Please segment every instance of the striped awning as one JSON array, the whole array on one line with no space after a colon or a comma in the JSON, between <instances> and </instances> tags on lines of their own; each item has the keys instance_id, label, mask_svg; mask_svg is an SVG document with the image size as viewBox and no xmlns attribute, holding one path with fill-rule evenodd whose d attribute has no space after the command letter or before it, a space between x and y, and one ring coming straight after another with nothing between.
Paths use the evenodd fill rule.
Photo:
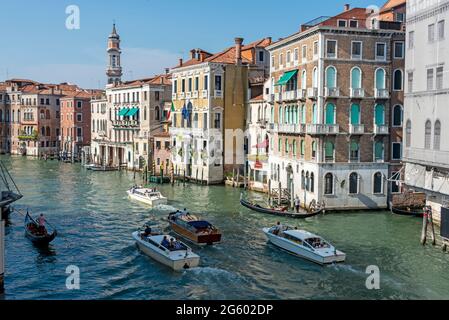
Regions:
<instances>
[{"instance_id":1,"label":"striped awning","mask_svg":"<svg viewBox=\"0 0 449 320\"><path fill-rule=\"evenodd\" d=\"M124 116L131 110L128 108L125 108L121 109L121 110L118 115L120 116Z\"/></svg>"},{"instance_id":2,"label":"striped awning","mask_svg":"<svg viewBox=\"0 0 449 320\"><path fill-rule=\"evenodd\" d=\"M135 115L140 110L137 108L132 108L126 113L127 114L125 115L130 117Z\"/></svg>"}]
</instances>

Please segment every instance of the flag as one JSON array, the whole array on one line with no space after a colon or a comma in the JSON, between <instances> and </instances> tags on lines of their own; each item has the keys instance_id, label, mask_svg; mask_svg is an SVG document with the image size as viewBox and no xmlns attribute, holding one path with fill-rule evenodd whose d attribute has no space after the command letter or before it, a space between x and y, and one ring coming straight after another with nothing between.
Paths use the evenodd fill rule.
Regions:
<instances>
[{"instance_id":1,"label":"flag","mask_svg":"<svg viewBox=\"0 0 449 320\"><path fill-rule=\"evenodd\" d=\"M168 112L167 116L167 120L170 120L171 118L171 114L175 112L175 107L173 101L171 107L171 108Z\"/></svg>"}]
</instances>

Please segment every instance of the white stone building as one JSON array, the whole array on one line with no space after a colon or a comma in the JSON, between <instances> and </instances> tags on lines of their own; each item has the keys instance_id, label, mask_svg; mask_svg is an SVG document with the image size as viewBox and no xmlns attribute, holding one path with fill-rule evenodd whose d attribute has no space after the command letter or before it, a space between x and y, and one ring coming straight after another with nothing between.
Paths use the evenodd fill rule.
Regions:
<instances>
[{"instance_id":1,"label":"white stone building","mask_svg":"<svg viewBox=\"0 0 449 320\"><path fill-rule=\"evenodd\" d=\"M405 170L405 183L409 189L426 192L428 196L428 201L437 214L438 220L441 205L449 206L449 114L448 110L449 98L449 0L431 0L427 1L409 0L407 4L407 20L406 83L404 127L405 152L404 159L406 163Z\"/></svg>"}]
</instances>

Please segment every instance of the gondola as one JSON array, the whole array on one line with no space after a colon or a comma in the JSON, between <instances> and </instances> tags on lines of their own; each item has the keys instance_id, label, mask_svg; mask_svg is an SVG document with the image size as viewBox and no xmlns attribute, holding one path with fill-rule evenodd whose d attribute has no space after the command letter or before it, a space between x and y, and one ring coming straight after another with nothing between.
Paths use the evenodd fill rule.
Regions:
<instances>
[{"instance_id":1,"label":"gondola","mask_svg":"<svg viewBox=\"0 0 449 320\"><path fill-rule=\"evenodd\" d=\"M409 216L422 218L424 214L424 208L408 208L404 207L402 208L396 207L392 207L391 210L393 214L404 216Z\"/></svg>"},{"instance_id":2,"label":"gondola","mask_svg":"<svg viewBox=\"0 0 449 320\"><path fill-rule=\"evenodd\" d=\"M26 217L25 218L25 233L27 237L31 240L31 242L37 246L46 246L48 245L56 238L57 234L57 230L55 228L51 234L50 235L47 231L43 232L39 229L39 226L37 222L27 213Z\"/></svg>"},{"instance_id":3,"label":"gondola","mask_svg":"<svg viewBox=\"0 0 449 320\"><path fill-rule=\"evenodd\" d=\"M318 215L324 212L325 208L321 207L311 212L308 212L303 209L300 209L302 213L296 213L285 211L276 210L274 209L264 208L259 205L254 204L249 202L242 197L240 201L241 205L247 208L257 212L284 217L298 219L305 219L313 217Z\"/></svg>"}]
</instances>

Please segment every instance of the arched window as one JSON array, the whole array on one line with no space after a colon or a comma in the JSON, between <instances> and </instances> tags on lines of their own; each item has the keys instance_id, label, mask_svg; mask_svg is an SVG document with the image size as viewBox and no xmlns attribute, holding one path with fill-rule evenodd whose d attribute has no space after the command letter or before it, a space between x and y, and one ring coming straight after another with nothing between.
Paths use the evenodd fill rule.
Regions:
<instances>
[{"instance_id":1,"label":"arched window","mask_svg":"<svg viewBox=\"0 0 449 320\"><path fill-rule=\"evenodd\" d=\"M307 188L304 188L308 191L310 191L310 176L308 171L306 174L306 180L305 178L306 182L306 186L305 187Z\"/></svg>"},{"instance_id":2,"label":"arched window","mask_svg":"<svg viewBox=\"0 0 449 320\"><path fill-rule=\"evenodd\" d=\"M44 136L45 136L45 127L42 127L41 130L41 135Z\"/></svg>"},{"instance_id":3,"label":"arched window","mask_svg":"<svg viewBox=\"0 0 449 320\"><path fill-rule=\"evenodd\" d=\"M327 195L333 195L334 191L333 192L334 186L334 178L332 173L327 173L325 176L325 183L324 194Z\"/></svg>"},{"instance_id":4,"label":"arched window","mask_svg":"<svg viewBox=\"0 0 449 320\"><path fill-rule=\"evenodd\" d=\"M394 71L393 82L393 88L395 91L399 91L403 90L403 74L402 70L396 70Z\"/></svg>"},{"instance_id":5,"label":"arched window","mask_svg":"<svg viewBox=\"0 0 449 320\"><path fill-rule=\"evenodd\" d=\"M95 120L92 120L92 131L95 132Z\"/></svg>"},{"instance_id":6,"label":"arched window","mask_svg":"<svg viewBox=\"0 0 449 320\"><path fill-rule=\"evenodd\" d=\"M313 84L313 88L317 88L318 86L318 74L316 66L313 70L313 80L312 78Z\"/></svg>"},{"instance_id":7,"label":"arched window","mask_svg":"<svg viewBox=\"0 0 449 320\"><path fill-rule=\"evenodd\" d=\"M360 146L358 142L356 141L352 141L350 145L350 161L353 162L358 162L360 159Z\"/></svg>"},{"instance_id":8,"label":"arched window","mask_svg":"<svg viewBox=\"0 0 449 320\"><path fill-rule=\"evenodd\" d=\"M325 161L328 162L333 162L334 160L334 152L335 150L334 145L332 142L328 141L325 144Z\"/></svg>"},{"instance_id":9,"label":"arched window","mask_svg":"<svg viewBox=\"0 0 449 320\"><path fill-rule=\"evenodd\" d=\"M278 143L278 152L281 153L282 151L282 140L283 139L279 138Z\"/></svg>"},{"instance_id":10,"label":"arched window","mask_svg":"<svg viewBox=\"0 0 449 320\"><path fill-rule=\"evenodd\" d=\"M440 151L440 146L441 128L441 123L438 119L435 123L434 132L434 150Z\"/></svg>"},{"instance_id":11,"label":"arched window","mask_svg":"<svg viewBox=\"0 0 449 320\"><path fill-rule=\"evenodd\" d=\"M354 172L350 174L349 181L349 194L358 194L359 192L359 175L356 173Z\"/></svg>"},{"instance_id":12,"label":"arched window","mask_svg":"<svg viewBox=\"0 0 449 320\"><path fill-rule=\"evenodd\" d=\"M306 70L303 70L301 78L301 83L302 89L307 89L307 74Z\"/></svg>"},{"instance_id":13,"label":"arched window","mask_svg":"<svg viewBox=\"0 0 449 320\"><path fill-rule=\"evenodd\" d=\"M326 123L327 125L331 125L335 124L336 117L335 106L334 104L330 103L326 105Z\"/></svg>"},{"instance_id":14,"label":"arched window","mask_svg":"<svg viewBox=\"0 0 449 320\"><path fill-rule=\"evenodd\" d=\"M362 85L362 73L360 68L358 67L354 67L351 72L351 88L354 89L361 89Z\"/></svg>"},{"instance_id":15,"label":"arched window","mask_svg":"<svg viewBox=\"0 0 449 320\"><path fill-rule=\"evenodd\" d=\"M144 111L144 121L148 120L147 119L147 109L145 106Z\"/></svg>"},{"instance_id":16,"label":"arched window","mask_svg":"<svg viewBox=\"0 0 449 320\"><path fill-rule=\"evenodd\" d=\"M307 119L306 115L307 109L306 111L306 107L307 106L303 105L301 107L301 123L304 124L306 123L306 119Z\"/></svg>"},{"instance_id":17,"label":"arched window","mask_svg":"<svg viewBox=\"0 0 449 320\"><path fill-rule=\"evenodd\" d=\"M300 147L300 153L301 157L304 157L305 153L305 140L303 140L305 139L301 140Z\"/></svg>"},{"instance_id":18,"label":"arched window","mask_svg":"<svg viewBox=\"0 0 449 320\"><path fill-rule=\"evenodd\" d=\"M285 153L288 154L290 150L289 149L289 143L288 139L285 139Z\"/></svg>"},{"instance_id":19,"label":"arched window","mask_svg":"<svg viewBox=\"0 0 449 320\"><path fill-rule=\"evenodd\" d=\"M384 161L384 143L381 141L377 141L374 148L375 150L375 161L378 162Z\"/></svg>"},{"instance_id":20,"label":"arched window","mask_svg":"<svg viewBox=\"0 0 449 320\"><path fill-rule=\"evenodd\" d=\"M329 88L336 88L337 86L337 73L335 67L331 66L326 69L326 87Z\"/></svg>"},{"instance_id":21,"label":"arched window","mask_svg":"<svg viewBox=\"0 0 449 320\"><path fill-rule=\"evenodd\" d=\"M378 126L384 126L385 124L385 109L383 105L377 104L375 107L375 124Z\"/></svg>"},{"instance_id":22,"label":"arched window","mask_svg":"<svg viewBox=\"0 0 449 320\"><path fill-rule=\"evenodd\" d=\"M406 124L406 134L405 139L407 149L408 148L411 146L411 142L412 126L411 120L408 120Z\"/></svg>"},{"instance_id":23,"label":"arched window","mask_svg":"<svg viewBox=\"0 0 449 320\"><path fill-rule=\"evenodd\" d=\"M45 112L45 116L47 120L50 119L51 119L50 112L51 111L47 110Z\"/></svg>"},{"instance_id":24,"label":"arched window","mask_svg":"<svg viewBox=\"0 0 449 320\"><path fill-rule=\"evenodd\" d=\"M46 136L49 137L51 136L51 131L50 127L46 127Z\"/></svg>"},{"instance_id":25,"label":"arched window","mask_svg":"<svg viewBox=\"0 0 449 320\"><path fill-rule=\"evenodd\" d=\"M432 125L430 120L427 120L425 126L425 144L424 148L426 149L430 149L431 147L431 139L432 129Z\"/></svg>"},{"instance_id":26,"label":"arched window","mask_svg":"<svg viewBox=\"0 0 449 320\"><path fill-rule=\"evenodd\" d=\"M393 109L393 126L398 127L402 126L403 120L403 111L402 106L398 105L395 105Z\"/></svg>"},{"instance_id":27,"label":"arched window","mask_svg":"<svg viewBox=\"0 0 449 320\"><path fill-rule=\"evenodd\" d=\"M297 153L297 142L298 141L294 140L293 141L292 149L293 155L294 156L296 157Z\"/></svg>"},{"instance_id":28,"label":"arched window","mask_svg":"<svg viewBox=\"0 0 449 320\"><path fill-rule=\"evenodd\" d=\"M384 69L377 69L375 73L375 88L379 90L382 90L386 88L385 79L385 73Z\"/></svg>"},{"instance_id":29,"label":"arched window","mask_svg":"<svg viewBox=\"0 0 449 320\"><path fill-rule=\"evenodd\" d=\"M383 192L383 177L382 173L378 172L374 174L373 185L373 193L376 194L382 194Z\"/></svg>"},{"instance_id":30,"label":"arched window","mask_svg":"<svg viewBox=\"0 0 449 320\"><path fill-rule=\"evenodd\" d=\"M290 107L288 106L285 107L284 118L284 123L288 123L289 121L289 111Z\"/></svg>"},{"instance_id":31,"label":"arched window","mask_svg":"<svg viewBox=\"0 0 449 320\"><path fill-rule=\"evenodd\" d=\"M301 188L304 190L306 186L305 185L305 174L304 169L301 173Z\"/></svg>"},{"instance_id":32,"label":"arched window","mask_svg":"<svg viewBox=\"0 0 449 320\"><path fill-rule=\"evenodd\" d=\"M194 115L194 121L193 119L194 124L194 128L198 128L199 119L199 115L200 114L196 113Z\"/></svg>"},{"instance_id":33,"label":"arched window","mask_svg":"<svg viewBox=\"0 0 449 320\"><path fill-rule=\"evenodd\" d=\"M354 125L360 125L361 121L360 120L360 105L358 104L352 104L351 106L351 110L350 114L351 124Z\"/></svg>"},{"instance_id":34,"label":"arched window","mask_svg":"<svg viewBox=\"0 0 449 320\"><path fill-rule=\"evenodd\" d=\"M318 122L318 109L316 104L313 104L312 109L312 122L313 124L317 124Z\"/></svg>"},{"instance_id":35,"label":"arched window","mask_svg":"<svg viewBox=\"0 0 449 320\"><path fill-rule=\"evenodd\" d=\"M314 193L315 188L314 184L315 185L314 173L312 172L310 176L310 192Z\"/></svg>"},{"instance_id":36,"label":"arched window","mask_svg":"<svg viewBox=\"0 0 449 320\"><path fill-rule=\"evenodd\" d=\"M280 105L278 112L278 123L281 124L283 123L283 109Z\"/></svg>"},{"instance_id":37,"label":"arched window","mask_svg":"<svg viewBox=\"0 0 449 320\"><path fill-rule=\"evenodd\" d=\"M156 106L155 111L155 120L159 121L160 119L160 110L158 106Z\"/></svg>"},{"instance_id":38,"label":"arched window","mask_svg":"<svg viewBox=\"0 0 449 320\"><path fill-rule=\"evenodd\" d=\"M314 140L312 143L312 158L315 159L316 157L316 143Z\"/></svg>"}]
</instances>

